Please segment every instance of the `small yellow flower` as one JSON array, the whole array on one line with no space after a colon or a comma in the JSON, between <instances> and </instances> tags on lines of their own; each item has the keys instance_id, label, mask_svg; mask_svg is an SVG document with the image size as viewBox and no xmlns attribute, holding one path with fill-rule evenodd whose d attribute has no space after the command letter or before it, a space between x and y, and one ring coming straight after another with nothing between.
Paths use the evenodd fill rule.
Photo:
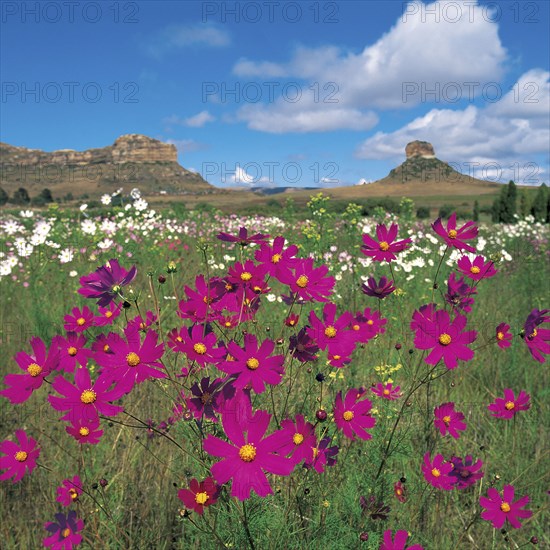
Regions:
<instances>
[{"instance_id":1,"label":"small yellow flower","mask_svg":"<svg viewBox=\"0 0 550 550\"><path fill-rule=\"evenodd\" d=\"M330 507L330 502L328 500L324 500L322 504L326 508Z\"/></svg>"}]
</instances>

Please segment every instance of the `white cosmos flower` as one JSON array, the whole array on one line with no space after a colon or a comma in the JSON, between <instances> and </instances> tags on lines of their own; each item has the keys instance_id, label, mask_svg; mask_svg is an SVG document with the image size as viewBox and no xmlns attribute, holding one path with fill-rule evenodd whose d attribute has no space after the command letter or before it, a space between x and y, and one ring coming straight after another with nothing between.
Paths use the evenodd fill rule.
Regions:
<instances>
[{"instance_id":1,"label":"white cosmos flower","mask_svg":"<svg viewBox=\"0 0 550 550\"><path fill-rule=\"evenodd\" d=\"M69 272L69 276L71 277L74 277L78 276L78 272L74 270L73 270Z\"/></svg>"},{"instance_id":2,"label":"white cosmos flower","mask_svg":"<svg viewBox=\"0 0 550 550\"><path fill-rule=\"evenodd\" d=\"M271 293L266 295L266 299L270 302L272 302L276 301L276 297L277 298L275 294L274 294Z\"/></svg>"},{"instance_id":3,"label":"white cosmos flower","mask_svg":"<svg viewBox=\"0 0 550 550\"><path fill-rule=\"evenodd\" d=\"M96 223L91 220L88 219L81 222L81 231L85 234L87 234L92 235L96 233L97 227Z\"/></svg>"},{"instance_id":4,"label":"white cosmos flower","mask_svg":"<svg viewBox=\"0 0 550 550\"><path fill-rule=\"evenodd\" d=\"M35 213L31 210L23 210L25 211L20 211L20 216L24 218L32 218L34 214Z\"/></svg>"},{"instance_id":5,"label":"white cosmos flower","mask_svg":"<svg viewBox=\"0 0 550 550\"><path fill-rule=\"evenodd\" d=\"M4 223L4 231L5 231L7 235L12 235L20 231L24 231L24 227L17 222L13 220L9 220L5 222Z\"/></svg>"},{"instance_id":6,"label":"white cosmos flower","mask_svg":"<svg viewBox=\"0 0 550 550\"><path fill-rule=\"evenodd\" d=\"M73 259L73 252L71 249L67 248L63 250L62 250L59 255L59 260L61 264L68 263L72 261Z\"/></svg>"},{"instance_id":7,"label":"white cosmos flower","mask_svg":"<svg viewBox=\"0 0 550 550\"><path fill-rule=\"evenodd\" d=\"M80 209L81 212L83 212L87 209L88 205L86 204L82 204L79 209Z\"/></svg>"},{"instance_id":8,"label":"white cosmos flower","mask_svg":"<svg viewBox=\"0 0 550 550\"><path fill-rule=\"evenodd\" d=\"M98 248L105 250L112 247L114 244L114 243L110 238L109 240L108 238L101 241L97 244Z\"/></svg>"},{"instance_id":9,"label":"white cosmos flower","mask_svg":"<svg viewBox=\"0 0 550 550\"><path fill-rule=\"evenodd\" d=\"M140 199L134 201L133 205L136 210L141 212L147 209L148 205L147 201L141 198L138 198Z\"/></svg>"},{"instance_id":10,"label":"white cosmos flower","mask_svg":"<svg viewBox=\"0 0 550 550\"><path fill-rule=\"evenodd\" d=\"M105 194L101 196L101 203L106 206L110 205L111 203L111 195L107 194Z\"/></svg>"}]
</instances>

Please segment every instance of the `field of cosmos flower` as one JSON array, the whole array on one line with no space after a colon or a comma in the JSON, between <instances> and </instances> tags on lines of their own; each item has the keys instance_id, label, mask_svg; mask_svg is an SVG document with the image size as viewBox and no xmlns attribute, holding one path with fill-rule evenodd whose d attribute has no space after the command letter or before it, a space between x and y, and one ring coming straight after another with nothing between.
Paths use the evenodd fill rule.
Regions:
<instances>
[{"instance_id":1,"label":"field of cosmos flower","mask_svg":"<svg viewBox=\"0 0 550 550\"><path fill-rule=\"evenodd\" d=\"M312 196L306 215L287 210L282 217L229 217L211 209L154 211L139 197L125 204L68 210L56 205L37 211L4 211L0 216L1 349L0 380L0 488L2 548L186 549L190 548L434 550L461 549L510 549L550 545L549 357L550 351L549 226L528 218L506 226L451 217L419 222L405 209L399 217L380 211L372 218L361 217L359 206L351 204L341 216L330 215L327 196Z\"/></svg>"}]
</instances>

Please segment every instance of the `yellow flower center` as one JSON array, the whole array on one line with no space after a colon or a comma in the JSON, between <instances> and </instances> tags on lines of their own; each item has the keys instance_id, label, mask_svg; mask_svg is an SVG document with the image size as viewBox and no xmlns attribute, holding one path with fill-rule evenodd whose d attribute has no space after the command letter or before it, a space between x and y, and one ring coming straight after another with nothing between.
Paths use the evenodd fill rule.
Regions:
<instances>
[{"instance_id":1,"label":"yellow flower center","mask_svg":"<svg viewBox=\"0 0 550 550\"><path fill-rule=\"evenodd\" d=\"M349 421L351 421L354 417L354 413L351 411L345 411L343 414L343 416L344 420Z\"/></svg>"},{"instance_id":2,"label":"yellow flower center","mask_svg":"<svg viewBox=\"0 0 550 550\"><path fill-rule=\"evenodd\" d=\"M255 446L252 444L245 444L240 448L239 453L239 457L245 462L251 462L255 459L257 452Z\"/></svg>"},{"instance_id":3,"label":"yellow flower center","mask_svg":"<svg viewBox=\"0 0 550 550\"><path fill-rule=\"evenodd\" d=\"M446 346L450 344L452 340L449 334L445 333L442 333L439 337L439 343L442 345Z\"/></svg>"},{"instance_id":4,"label":"yellow flower center","mask_svg":"<svg viewBox=\"0 0 550 550\"><path fill-rule=\"evenodd\" d=\"M457 235L457 231L453 229L449 231L448 230L448 234L449 238L454 239L455 239Z\"/></svg>"},{"instance_id":5,"label":"yellow flower center","mask_svg":"<svg viewBox=\"0 0 550 550\"><path fill-rule=\"evenodd\" d=\"M42 371L42 367L35 363L31 363L27 368L27 372L32 376L30 377L35 377L39 375Z\"/></svg>"},{"instance_id":6,"label":"yellow flower center","mask_svg":"<svg viewBox=\"0 0 550 550\"><path fill-rule=\"evenodd\" d=\"M90 404L95 402L97 397L96 392L90 389L82 392L80 399L82 403L86 404Z\"/></svg>"},{"instance_id":7,"label":"yellow flower center","mask_svg":"<svg viewBox=\"0 0 550 550\"><path fill-rule=\"evenodd\" d=\"M78 351L76 347L72 346L70 346L67 350L67 351L70 356L74 356L76 355Z\"/></svg>"},{"instance_id":8,"label":"yellow flower center","mask_svg":"<svg viewBox=\"0 0 550 550\"><path fill-rule=\"evenodd\" d=\"M211 394L207 392L205 392L201 397L201 403L205 404L209 402L211 398Z\"/></svg>"},{"instance_id":9,"label":"yellow flower center","mask_svg":"<svg viewBox=\"0 0 550 550\"><path fill-rule=\"evenodd\" d=\"M319 451L317 447L313 447L312 449L313 453L313 457L314 459L318 457Z\"/></svg>"},{"instance_id":10,"label":"yellow flower center","mask_svg":"<svg viewBox=\"0 0 550 550\"><path fill-rule=\"evenodd\" d=\"M282 256L279 254L274 254L271 259L271 262L276 264L277 263L281 260Z\"/></svg>"},{"instance_id":11,"label":"yellow flower center","mask_svg":"<svg viewBox=\"0 0 550 550\"><path fill-rule=\"evenodd\" d=\"M530 336L528 337L533 338L537 336L537 330L535 329L533 329L533 331L530 335Z\"/></svg>"},{"instance_id":12,"label":"yellow flower center","mask_svg":"<svg viewBox=\"0 0 550 550\"><path fill-rule=\"evenodd\" d=\"M437 478L440 477L441 473L440 472L437 468L433 468L431 471L431 474L435 477Z\"/></svg>"},{"instance_id":13,"label":"yellow flower center","mask_svg":"<svg viewBox=\"0 0 550 550\"><path fill-rule=\"evenodd\" d=\"M399 496L403 495L402 494L402 490L401 489L397 489L396 491L396 495Z\"/></svg>"},{"instance_id":14,"label":"yellow flower center","mask_svg":"<svg viewBox=\"0 0 550 550\"><path fill-rule=\"evenodd\" d=\"M194 344L193 348L196 353L202 355L206 353L207 349L207 347L202 343L197 343L195 344Z\"/></svg>"},{"instance_id":15,"label":"yellow flower center","mask_svg":"<svg viewBox=\"0 0 550 550\"><path fill-rule=\"evenodd\" d=\"M515 403L511 401L509 401L505 403L505 408L508 410L513 410L515 407Z\"/></svg>"},{"instance_id":16,"label":"yellow flower center","mask_svg":"<svg viewBox=\"0 0 550 550\"><path fill-rule=\"evenodd\" d=\"M509 503L505 502L502 502L500 506L501 511L505 513L509 512L511 508L510 507Z\"/></svg>"},{"instance_id":17,"label":"yellow flower center","mask_svg":"<svg viewBox=\"0 0 550 550\"><path fill-rule=\"evenodd\" d=\"M204 296L203 298L203 302L206 304L211 304L213 300L213 299L207 296Z\"/></svg>"},{"instance_id":18,"label":"yellow flower center","mask_svg":"<svg viewBox=\"0 0 550 550\"><path fill-rule=\"evenodd\" d=\"M226 321L224 324L227 328L231 327L232 325L230 321Z\"/></svg>"},{"instance_id":19,"label":"yellow flower center","mask_svg":"<svg viewBox=\"0 0 550 550\"><path fill-rule=\"evenodd\" d=\"M352 327L352 329L356 331L360 330L360 325L356 324L355 323Z\"/></svg>"},{"instance_id":20,"label":"yellow flower center","mask_svg":"<svg viewBox=\"0 0 550 550\"><path fill-rule=\"evenodd\" d=\"M385 241L383 241L379 243L379 246L380 250L385 251L387 251L389 248L389 244Z\"/></svg>"},{"instance_id":21,"label":"yellow flower center","mask_svg":"<svg viewBox=\"0 0 550 550\"><path fill-rule=\"evenodd\" d=\"M108 311L106 312L105 313L105 317L109 318L112 317L113 313L112 311Z\"/></svg>"},{"instance_id":22,"label":"yellow flower center","mask_svg":"<svg viewBox=\"0 0 550 550\"><path fill-rule=\"evenodd\" d=\"M70 528L65 528L61 533L62 537L65 538L70 537L68 536L72 533L71 532Z\"/></svg>"},{"instance_id":23,"label":"yellow flower center","mask_svg":"<svg viewBox=\"0 0 550 550\"><path fill-rule=\"evenodd\" d=\"M504 333L502 332L498 332L497 335L497 339L499 340L503 340L504 338Z\"/></svg>"},{"instance_id":24,"label":"yellow flower center","mask_svg":"<svg viewBox=\"0 0 550 550\"><path fill-rule=\"evenodd\" d=\"M108 349L110 349L108 344L105 344L103 347L103 351L106 352L110 350Z\"/></svg>"},{"instance_id":25,"label":"yellow flower center","mask_svg":"<svg viewBox=\"0 0 550 550\"><path fill-rule=\"evenodd\" d=\"M145 330L147 327L146 323L142 322L141 322L139 326L140 328L140 330Z\"/></svg>"},{"instance_id":26,"label":"yellow flower center","mask_svg":"<svg viewBox=\"0 0 550 550\"><path fill-rule=\"evenodd\" d=\"M90 429L86 427L81 427L79 430L79 434L84 437L86 437L89 435L90 431Z\"/></svg>"},{"instance_id":27,"label":"yellow flower center","mask_svg":"<svg viewBox=\"0 0 550 550\"><path fill-rule=\"evenodd\" d=\"M371 319L370 318L367 322L367 325L372 326L374 323L375 322Z\"/></svg>"},{"instance_id":28,"label":"yellow flower center","mask_svg":"<svg viewBox=\"0 0 550 550\"><path fill-rule=\"evenodd\" d=\"M27 452L23 451L18 451L14 456L15 460L16 460L19 462L24 462L27 460L28 456Z\"/></svg>"},{"instance_id":29,"label":"yellow flower center","mask_svg":"<svg viewBox=\"0 0 550 550\"><path fill-rule=\"evenodd\" d=\"M390 395L390 393L391 393L389 389L384 389L383 392L384 395Z\"/></svg>"},{"instance_id":30,"label":"yellow flower center","mask_svg":"<svg viewBox=\"0 0 550 550\"><path fill-rule=\"evenodd\" d=\"M442 419L445 425L449 425L451 421L451 417L448 415L447 415L442 418Z\"/></svg>"},{"instance_id":31,"label":"yellow flower center","mask_svg":"<svg viewBox=\"0 0 550 550\"><path fill-rule=\"evenodd\" d=\"M179 343L183 342L183 338L181 336L177 336L176 339L176 341L181 342Z\"/></svg>"},{"instance_id":32,"label":"yellow flower center","mask_svg":"<svg viewBox=\"0 0 550 550\"><path fill-rule=\"evenodd\" d=\"M470 271L472 274L476 274L480 273L480 268L476 266L472 266L470 269Z\"/></svg>"},{"instance_id":33,"label":"yellow flower center","mask_svg":"<svg viewBox=\"0 0 550 550\"><path fill-rule=\"evenodd\" d=\"M333 359L336 360L340 360L341 358L341 356L337 354L333 356Z\"/></svg>"},{"instance_id":34,"label":"yellow flower center","mask_svg":"<svg viewBox=\"0 0 550 550\"><path fill-rule=\"evenodd\" d=\"M205 492L200 492L195 495L195 502L202 505L206 503L209 498L209 495Z\"/></svg>"},{"instance_id":35,"label":"yellow flower center","mask_svg":"<svg viewBox=\"0 0 550 550\"><path fill-rule=\"evenodd\" d=\"M86 320L82 317L81 317L76 320L76 324L79 326L83 326L85 324Z\"/></svg>"},{"instance_id":36,"label":"yellow flower center","mask_svg":"<svg viewBox=\"0 0 550 550\"><path fill-rule=\"evenodd\" d=\"M116 293L120 292L121 288L121 286L119 285L115 285L112 287L112 291L115 293ZM170 267L170 263L169 266L167 267ZM174 266L175 268L175 265Z\"/></svg>"},{"instance_id":37,"label":"yellow flower center","mask_svg":"<svg viewBox=\"0 0 550 550\"><path fill-rule=\"evenodd\" d=\"M140 358L135 352L131 352L127 354L126 359L128 366L133 367L134 367L140 364Z\"/></svg>"},{"instance_id":38,"label":"yellow flower center","mask_svg":"<svg viewBox=\"0 0 550 550\"><path fill-rule=\"evenodd\" d=\"M304 275L301 275L296 281L296 285L301 288L305 288L307 285L309 281L308 277Z\"/></svg>"},{"instance_id":39,"label":"yellow flower center","mask_svg":"<svg viewBox=\"0 0 550 550\"><path fill-rule=\"evenodd\" d=\"M259 366L259 361L255 358L252 357L247 360L246 365L250 370L256 370Z\"/></svg>"},{"instance_id":40,"label":"yellow flower center","mask_svg":"<svg viewBox=\"0 0 550 550\"><path fill-rule=\"evenodd\" d=\"M298 445L302 443L304 439L304 436L300 433L295 433L293 436L293 443L296 445Z\"/></svg>"},{"instance_id":41,"label":"yellow flower center","mask_svg":"<svg viewBox=\"0 0 550 550\"><path fill-rule=\"evenodd\" d=\"M336 336L337 332L337 330L332 326L328 326L324 331L325 336L326 336L329 338L333 338Z\"/></svg>"},{"instance_id":42,"label":"yellow flower center","mask_svg":"<svg viewBox=\"0 0 550 550\"><path fill-rule=\"evenodd\" d=\"M241 273L240 277L242 281L248 281L252 278L252 274L248 272L245 272Z\"/></svg>"},{"instance_id":43,"label":"yellow flower center","mask_svg":"<svg viewBox=\"0 0 550 550\"><path fill-rule=\"evenodd\" d=\"M71 488L69 489L69 493L70 495L72 500L75 501L78 499L78 495L77 491L73 488Z\"/></svg>"}]
</instances>

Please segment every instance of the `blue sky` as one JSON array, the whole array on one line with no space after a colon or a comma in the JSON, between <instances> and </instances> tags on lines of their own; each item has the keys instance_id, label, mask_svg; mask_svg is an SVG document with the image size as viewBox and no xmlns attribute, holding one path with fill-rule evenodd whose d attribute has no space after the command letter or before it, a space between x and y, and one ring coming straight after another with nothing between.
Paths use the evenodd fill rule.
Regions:
<instances>
[{"instance_id":1,"label":"blue sky","mask_svg":"<svg viewBox=\"0 0 550 550\"><path fill-rule=\"evenodd\" d=\"M379 179L404 160L405 143L417 139L431 141L439 158L476 177L506 183L510 178L521 184L549 182L550 123L549 2L416 1L266 2L115 2L2 2L1 7L1 98L0 140L11 144L50 151L67 148L79 150L110 145L121 134L139 133L176 144L181 164L202 174L210 183L220 186L286 185L319 186L349 185Z\"/></svg>"}]
</instances>

